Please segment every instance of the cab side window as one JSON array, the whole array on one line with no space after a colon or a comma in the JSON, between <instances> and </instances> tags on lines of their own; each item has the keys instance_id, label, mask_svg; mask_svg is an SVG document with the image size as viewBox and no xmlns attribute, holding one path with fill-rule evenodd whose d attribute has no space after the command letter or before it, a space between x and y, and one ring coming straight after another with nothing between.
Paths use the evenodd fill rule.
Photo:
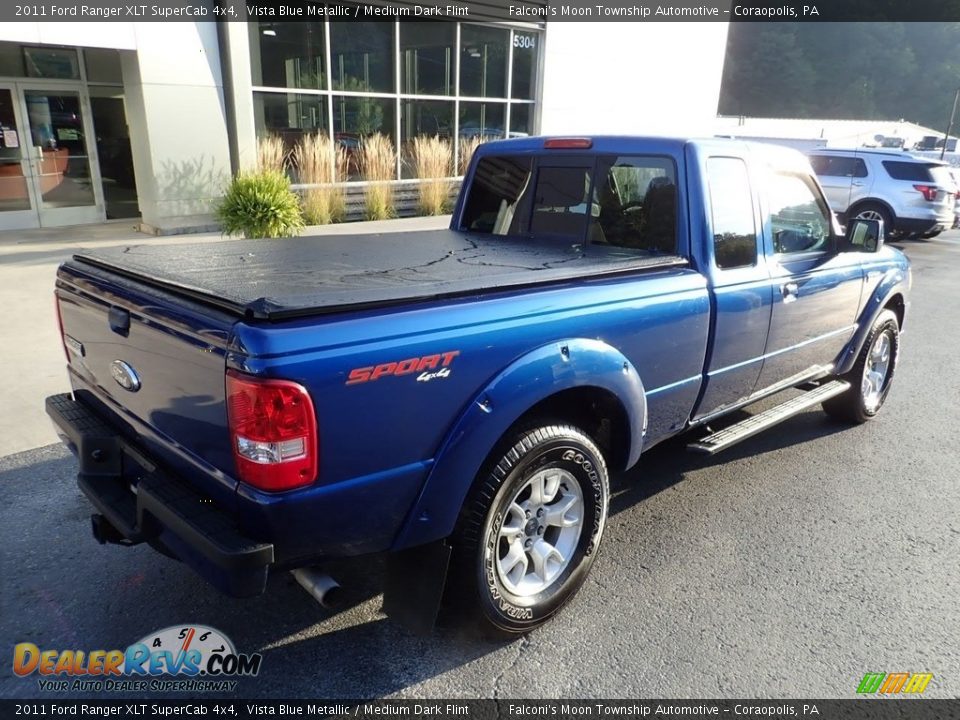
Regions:
<instances>
[{"instance_id":1,"label":"cab side window","mask_svg":"<svg viewBox=\"0 0 960 720\"><path fill-rule=\"evenodd\" d=\"M676 253L676 234L677 200L676 173L672 159L646 156L622 156L601 159L594 189L590 242L617 247L635 249L658 255Z\"/></svg>"},{"instance_id":2,"label":"cab side window","mask_svg":"<svg viewBox=\"0 0 960 720\"><path fill-rule=\"evenodd\" d=\"M770 207L770 223L774 252L778 254L788 254L825 251L831 249L831 229L830 212L810 177L801 174L772 171L768 175L767 191Z\"/></svg>"},{"instance_id":3,"label":"cab side window","mask_svg":"<svg viewBox=\"0 0 960 720\"><path fill-rule=\"evenodd\" d=\"M707 159L707 171L713 232L715 262L718 268L729 269L756 265L758 257L756 227L752 192L746 166L743 160L738 158L713 157Z\"/></svg>"}]
</instances>

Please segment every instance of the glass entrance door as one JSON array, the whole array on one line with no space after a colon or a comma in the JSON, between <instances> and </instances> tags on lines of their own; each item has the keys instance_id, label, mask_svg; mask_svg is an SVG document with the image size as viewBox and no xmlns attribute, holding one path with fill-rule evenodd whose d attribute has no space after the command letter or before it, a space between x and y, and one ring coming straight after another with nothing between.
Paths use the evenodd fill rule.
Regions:
<instances>
[{"instance_id":1,"label":"glass entrance door","mask_svg":"<svg viewBox=\"0 0 960 720\"><path fill-rule=\"evenodd\" d=\"M97 165L92 161L90 121L85 110L86 103L77 89L53 86L41 88L21 86L20 92L28 139L26 152L33 189L34 202L41 226L56 226L95 222L103 219L104 215L99 177L94 177Z\"/></svg>"},{"instance_id":2,"label":"glass entrance door","mask_svg":"<svg viewBox=\"0 0 960 720\"><path fill-rule=\"evenodd\" d=\"M35 227L39 225L39 218L34 204L30 165L27 154L30 145L22 131L24 125L21 118L19 98L16 88L13 84L0 84L0 230L16 228Z\"/></svg>"}]
</instances>

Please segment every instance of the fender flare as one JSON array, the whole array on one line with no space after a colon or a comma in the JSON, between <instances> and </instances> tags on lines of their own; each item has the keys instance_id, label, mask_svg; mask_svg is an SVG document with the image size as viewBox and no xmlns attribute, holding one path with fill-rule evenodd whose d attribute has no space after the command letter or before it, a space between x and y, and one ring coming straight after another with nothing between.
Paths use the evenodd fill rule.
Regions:
<instances>
[{"instance_id":1,"label":"fender flare","mask_svg":"<svg viewBox=\"0 0 960 720\"><path fill-rule=\"evenodd\" d=\"M619 350L599 340L577 338L553 342L533 350L511 363L476 395L449 431L441 445L429 474L414 505L396 539L392 549L399 550L445 538L452 533L464 501L482 465L496 444L516 421L536 404L562 391L574 388L592 387L608 391L620 400L628 419L630 444L626 468L632 466L639 458L647 422L647 408L643 385L635 368Z\"/></svg>"},{"instance_id":2,"label":"fender flare","mask_svg":"<svg viewBox=\"0 0 960 720\"><path fill-rule=\"evenodd\" d=\"M903 297L905 308L907 304L907 294L904 287L908 280L908 274L903 268L895 267L887 271L875 290L872 296L863 306L854 336L848 344L846 350L842 352L836 363L835 374L842 375L850 371L857 359L877 318L893 297L899 294Z\"/></svg>"}]
</instances>

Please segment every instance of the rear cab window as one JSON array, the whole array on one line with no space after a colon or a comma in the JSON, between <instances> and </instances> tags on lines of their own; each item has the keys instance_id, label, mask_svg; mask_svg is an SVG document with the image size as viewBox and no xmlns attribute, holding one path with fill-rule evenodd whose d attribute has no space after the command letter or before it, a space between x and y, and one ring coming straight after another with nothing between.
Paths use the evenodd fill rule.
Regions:
<instances>
[{"instance_id":1,"label":"rear cab window","mask_svg":"<svg viewBox=\"0 0 960 720\"><path fill-rule=\"evenodd\" d=\"M605 155L571 156L569 160L550 155L536 156L492 155L481 158L477 164L461 217L460 230L506 236L511 235L532 238L553 238L631 252L640 255L675 255L677 251L677 173L674 161L671 157L636 155Z\"/></svg>"}]
</instances>

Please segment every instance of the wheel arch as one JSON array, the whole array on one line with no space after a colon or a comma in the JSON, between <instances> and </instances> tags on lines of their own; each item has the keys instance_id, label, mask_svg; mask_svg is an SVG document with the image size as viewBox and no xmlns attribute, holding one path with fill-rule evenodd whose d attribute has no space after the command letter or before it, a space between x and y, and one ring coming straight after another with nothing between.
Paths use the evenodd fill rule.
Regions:
<instances>
[{"instance_id":1,"label":"wheel arch","mask_svg":"<svg viewBox=\"0 0 960 720\"><path fill-rule=\"evenodd\" d=\"M891 232L898 218L897 214L891 205L887 202L879 198L865 198L859 200L848 208L844 214L847 220L855 216L860 209L867 205L876 205L884 208L891 218L891 227L886 229L887 232Z\"/></svg>"},{"instance_id":2,"label":"wheel arch","mask_svg":"<svg viewBox=\"0 0 960 720\"><path fill-rule=\"evenodd\" d=\"M907 276L905 269L898 267L888 270L871 297L863 306L857 328L850 342L837 360L835 371L838 376L848 372L853 366L878 316L885 310L889 309L897 315L899 325L902 330L907 306L904 289Z\"/></svg>"},{"instance_id":3,"label":"wheel arch","mask_svg":"<svg viewBox=\"0 0 960 720\"><path fill-rule=\"evenodd\" d=\"M647 422L647 410L643 385L637 371L620 351L601 341L580 338L555 342L536 349L516 360L493 379L474 398L451 428L441 446L419 496L394 542L393 549L398 550L430 542L449 536L453 530L463 504L479 472L491 454L507 436L536 417L578 425L599 444L612 471L625 469L638 461Z\"/></svg>"}]
</instances>

